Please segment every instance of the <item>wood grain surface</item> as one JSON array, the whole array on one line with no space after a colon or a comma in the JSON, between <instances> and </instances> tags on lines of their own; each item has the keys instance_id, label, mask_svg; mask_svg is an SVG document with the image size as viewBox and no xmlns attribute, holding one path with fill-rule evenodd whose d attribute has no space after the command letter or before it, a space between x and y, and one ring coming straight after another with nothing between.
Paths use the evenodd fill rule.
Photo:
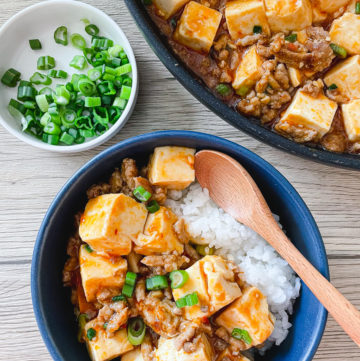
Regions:
<instances>
[{"instance_id":1,"label":"wood grain surface","mask_svg":"<svg viewBox=\"0 0 360 361\"><path fill-rule=\"evenodd\" d=\"M51 360L39 333L32 310L30 290L30 268L33 246L39 226L51 201L69 177L84 163L103 150L116 143L132 136L157 130L174 129L202 131L229 139L250 149L274 165L294 186L301 195L314 215L324 239L331 269L332 282L360 309L360 173L318 164L292 156L263 144L236 130L209 111L189 94L171 75L153 53L134 23L122 0L86 0L90 4L95 5L113 18L122 28L128 37L134 49L140 72L140 91L137 105L132 117L120 133L104 145L81 154L65 155L44 152L24 144L0 127L0 331L0 360L27 361L40 361ZM360 360L360 350L344 333L334 320L329 318L325 334L314 360L339 361ZM0 25L20 10L37 2L33 0L0 0Z\"/></svg>"}]
</instances>

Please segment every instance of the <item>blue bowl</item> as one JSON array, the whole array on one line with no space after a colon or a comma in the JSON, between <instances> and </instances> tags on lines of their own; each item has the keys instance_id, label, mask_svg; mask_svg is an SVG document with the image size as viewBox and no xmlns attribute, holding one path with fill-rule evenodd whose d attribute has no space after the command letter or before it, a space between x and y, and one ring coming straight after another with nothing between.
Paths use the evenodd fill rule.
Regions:
<instances>
[{"instance_id":1,"label":"blue bowl","mask_svg":"<svg viewBox=\"0 0 360 361\"><path fill-rule=\"evenodd\" d=\"M43 339L54 360L59 361L90 361L85 346L77 343L77 327L69 297L69 291L62 286L62 271L66 258L66 246L68 238L72 231L73 215L84 207L86 202L86 190L94 183L107 179L124 157L134 157L140 164L146 162L147 157L155 146L174 145L192 147L199 149L212 149L224 152L238 160L250 173L262 191L273 212L279 215L282 223L288 235L297 247L304 255L325 277L329 278L328 263L322 239L316 224L309 210L296 191L283 176L268 163L250 151L232 142L213 136L200 133L184 131L164 131L138 136L122 142L104 151L90 161L72 176L53 201L40 228L34 249L31 274L31 287L34 311ZM327 312L303 283L300 297L296 302L292 320L293 326L285 342L279 347L274 347L263 357L257 357L256 361L264 360L271 361L309 361L313 358L322 336L327 318Z\"/></svg>"}]
</instances>

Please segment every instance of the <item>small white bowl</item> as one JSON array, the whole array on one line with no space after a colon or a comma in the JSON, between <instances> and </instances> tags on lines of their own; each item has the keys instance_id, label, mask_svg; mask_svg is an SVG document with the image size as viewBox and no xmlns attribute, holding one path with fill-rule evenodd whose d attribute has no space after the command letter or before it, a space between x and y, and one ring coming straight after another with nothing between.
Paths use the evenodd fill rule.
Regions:
<instances>
[{"instance_id":1,"label":"small white bowl","mask_svg":"<svg viewBox=\"0 0 360 361\"><path fill-rule=\"evenodd\" d=\"M69 77L78 70L68 66L74 55L81 55L80 51L71 45L65 46L55 43L53 33L60 26L67 26L69 34L80 33L85 37L89 46L91 38L84 30L85 26L81 19L87 19L93 24L97 25L100 30L100 34L113 40L115 44L120 44L127 54L132 68L132 77L133 81L131 97L121 117L110 129L100 136L88 140L81 144L69 145L50 145L26 133L22 132L20 123L9 114L7 107L11 98L17 98L17 88L9 88L0 83L0 123L12 134L21 140L33 146L46 150L64 153L71 153L84 151L102 144L113 136L123 127L133 111L136 102L138 91L138 75L135 57L129 42L121 29L108 15L96 8L87 4L73 0L48 0L29 7L14 16L3 25L0 30L0 53L2 57L0 67L0 78L8 68L14 68L21 73L21 79L28 80L37 69L37 59L42 55L52 55L56 61L56 69L61 69L69 72ZM39 39L42 44L42 50L32 50L29 45L29 39Z\"/></svg>"}]
</instances>

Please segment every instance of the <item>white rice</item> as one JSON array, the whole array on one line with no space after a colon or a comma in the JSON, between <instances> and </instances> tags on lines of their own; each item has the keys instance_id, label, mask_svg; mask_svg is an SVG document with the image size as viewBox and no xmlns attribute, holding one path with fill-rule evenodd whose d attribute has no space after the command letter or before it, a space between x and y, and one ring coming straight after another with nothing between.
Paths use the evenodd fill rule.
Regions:
<instances>
[{"instance_id":1,"label":"white rice","mask_svg":"<svg viewBox=\"0 0 360 361\"><path fill-rule=\"evenodd\" d=\"M300 280L289 266L264 239L246 226L238 222L218 207L210 198L207 190L202 190L199 184L195 182L186 192L171 191L167 204L179 217L183 217L187 225L189 234L195 239L202 240L218 249L217 253L222 254L237 263L244 273L246 282L259 288L267 297L270 309L276 318L275 328L264 349L269 348L272 344L280 345L286 338L290 329L289 316L293 311L294 300L299 296L300 286Z\"/></svg>"}]
</instances>

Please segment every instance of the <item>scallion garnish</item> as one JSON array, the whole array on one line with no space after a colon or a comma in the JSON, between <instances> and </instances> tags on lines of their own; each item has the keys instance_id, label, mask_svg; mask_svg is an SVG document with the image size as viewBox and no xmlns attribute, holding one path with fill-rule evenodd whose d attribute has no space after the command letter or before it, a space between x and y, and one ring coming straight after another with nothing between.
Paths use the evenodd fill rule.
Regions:
<instances>
[{"instance_id":1,"label":"scallion garnish","mask_svg":"<svg viewBox=\"0 0 360 361\"><path fill-rule=\"evenodd\" d=\"M80 314L78 318L78 341L81 342L82 342L83 339L85 326L88 320L88 318L86 314Z\"/></svg>"},{"instance_id":2,"label":"scallion garnish","mask_svg":"<svg viewBox=\"0 0 360 361\"><path fill-rule=\"evenodd\" d=\"M146 289L150 291L164 289L168 287L168 281L166 277L161 275L159 275L149 278L146 279Z\"/></svg>"},{"instance_id":3,"label":"scallion garnish","mask_svg":"<svg viewBox=\"0 0 360 361\"><path fill-rule=\"evenodd\" d=\"M123 295L128 298L131 298L133 294L134 290L134 286L133 286L126 284L123 286L122 293Z\"/></svg>"},{"instance_id":4,"label":"scallion garnish","mask_svg":"<svg viewBox=\"0 0 360 361\"><path fill-rule=\"evenodd\" d=\"M332 43L331 42L330 46L336 56L337 56L344 59L345 58L347 57L347 53L346 49L336 44Z\"/></svg>"},{"instance_id":5,"label":"scallion garnish","mask_svg":"<svg viewBox=\"0 0 360 361\"><path fill-rule=\"evenodd\" d=\"M90 327L87 331L87 337L90 341L96 337L96 333L97 334L95 329L91 328Z\"/></svg>"},{"instance_id":6,"label":"scallion garnish","mask_svg":"<svg viewBox=\"0 0 360 361\"><path fill-rule=\"evenodd\" d=\"M221 83L217 85L215 89L216 89L217 93L225 97L231 95L232 93L231 87L227 84L225 84Z\"/></svg>"},{"instance_id":7,"label":"scallion garnish","mask_svg":"<svg viewBox=\"0 0 360 361\"><path fill-rule=\"evenodd\" d=\"M213 255L215 250L214 247L209 247L209 245L198 245L196 246L196 250L201 256L212 255Z\"/></svg>"},{"instance_id":8,"label":"scallion garnish","mask_svg":"<svg viewBox=\"0 0 360 361\"><path fill-rule=\"evenodd\" d=\"M160 207L157 201L155 200L153 200L149 202L146 206L147 209L149 213L156 213L160 208ZM121 98L120 100L122 100Z\"/></svg>"},{"instance_id":9,"label":"scallion garnish","mask_svg":"<svg viewBox=\"0 0 360 361\"><path fill-rule=\"evenodd\" d=\"M144 187L140 186L138 186L138 187L134 189L133 193L136 199L137 199L142 202L146 202L147 201L151 198L152 194L145 189Z\"/></svg>"},{"instance_id":10,"label":"scallion garnish","mask_svg":"<svg viewBox=\"0 0 360 361\"><path fill-rule=\"evenodd\" d=\"M127 331L128 335L128 339L131 344L135 346L137 346L141 344L145 338L146 328L144 321L139 317L137 317L129 320Z\"/></svg>"},{"instance_id":11,"label":"scallion garnish","mask_svg":"<svg viewBox=\"0 0 360 361\"><path fill-rule=\"evenodd\" d=\"M171 281L171 288L174 289L180 288L185 285L189 278L189 274L186 271L182 270L175 270L177 271L172 271L169 276L169 277Z\"/></svg>"},{"instance_id":12,"label":"scallion garnish","mask_svg":"<svg viewBox=\"0 0 360 361\"><path fill-rule=\"evenodd\" d=\"M112 302L116 302L125 301L126 299L127 298L123 295L119 295L112 297Z\"/></svg>"},{"instance_id":13,"label":"scallion garnish","mask_svg":"<svg viewBox=\"0 0 360 361\"><path fill-rule=\"evenodd\" d=\"M253 33L256 34L261 34L262 32L262 26L256 25L253 27Z\"/></svg>"},{"instance_id":14,"label":"scallion garnish","mask_svg":"<svg viewBox=\"0 0 360 361\"><path fill-rule=\"evenodd\" d=\"M197 292L196 292L189 294L175 301L178 308L189 307L196 305L199 303Z\"/></svg>"},{"instance_id":15,"label":"scallion garnish","mask_svg":"<svg viewBox=\"0 0 360 361\"><path fill-rule=\"evenodd\" d=\"M360 14L360 2L356 2L355 7L355 14Z\"/></svg>"},{"instance_id":16,"label":"scallion garnish","mask_svg":"<svg viewBox=\"0 0 360 361\"><path fill-rule=\"evenodd\" d=\"M38 50L42 49L42 45L39 39L31 39L30 41L29 39L29 44L32 50Z\"/></svg>"},{"instance_id":17,"label":"scallion garnish","mask_svg":"<svg viewBox=\"0 0 360 361\"><path fill-rule=\"evenodd\" d=\"M85 249L88 253L92 253L93 251L93 250L87 243L84 248L85 248Z\"/></svg>"},{"instance_id":18,"label":"scallion garnish","mask_svg":"<svg viewBox=\"0 0 360 361\"><path fill-rule=\"evenodd\" d=\"M231 336L238 340L240 340L244 342L249 345L253 344L252 343L252 339L248 332L246 330L238 328L234 328L231 334Z\"/></svg>"},{"instance_id":19,"label":"scallion garnish","mask_svg":"<svg viewBox=\"0 0 360 361\"><path fill-rule=\"evenodd\" d=\"M331 84L328 88L328 90L335 90L339 87L337 85L333 83L334 84Z\"/></svg>"},{"instance_id":20,"label":"scallion garnish","mask_svg":"<svg viewBox=\"0 0 360 361\"><path fill-rule=\"evenodd\" d=\"M294 43L297 41L297 35L298 34L294 33L292 34L291 34L285 37L285 39L287 42Z\"/></svg>"}]
</instances>

